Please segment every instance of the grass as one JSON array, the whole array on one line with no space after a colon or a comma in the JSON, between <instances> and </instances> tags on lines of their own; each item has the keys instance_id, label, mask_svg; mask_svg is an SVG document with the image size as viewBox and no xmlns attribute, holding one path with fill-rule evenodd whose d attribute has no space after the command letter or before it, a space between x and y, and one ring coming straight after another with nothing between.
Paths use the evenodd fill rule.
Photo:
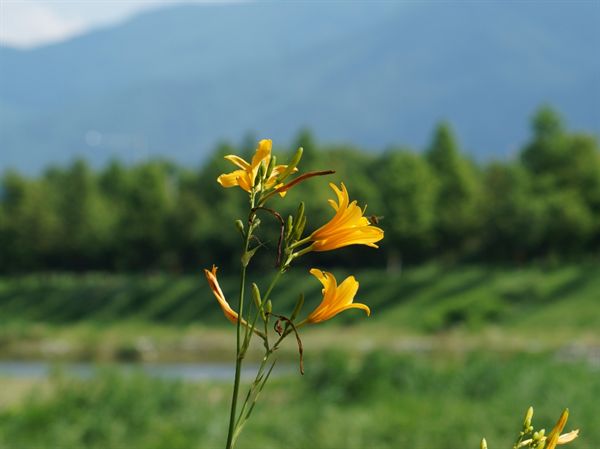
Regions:
<instances>
[{"instance_id":1,"label":"grass","mask_svg":"<svg viewBox=\"0 0 600 449\"><path fill-rule=\"evenodd\" d=\"M361 284L357 299L371 306L372 316L366 320L360 311L350 310L328 323L302 332L308 343L319 348L331 345L348 346L348 341L360 341L362 346L382 346L404 349L412 343L428 347L455 343L464 346L507 345L516 348L559 348L569 342L597 345L600 325L600 265L589 262L555 267L533 266L514 268L461 265L450 267L432 264L395 273L369 270L355 273ZM202 276L128 275L91 274L82 276L56 274L0 278L0 357L93 360L159 360L230 359L230 325L223 317ZM274 292L275 309L289 312L298 293L304 291L307 298L305 314L320 301L319 284L309 275L297 269L291 272ZM235 297L237 279L224 275L221 280L226 296ZM262 276L259 285L265 285L269 280ZM338 277L349 274L334 270Z\"/></svg>"},{"instance_id":2,"label":"grass","mask_svg":"<svg viewBox=\"0 0 600 449\"><path fill-rule=\"evenodd\" d=\"M340 352L307 355L305 378L296 375L274 379L268 386L240 441L239 449L272 448L358 449L409 447L413 449L458 449L477 448L481 437L486 436L490 448L509 448L518 432L526 407L535 405L535 426L550 429L564 406L572 408L568 429L582 428L582 436L571 447L578 449L598 448L600 431L595 422L600 413L600 379L597 369L585 363L569 363L542 355L477 352L441 357L399 355L377 350L356 356ZM223 446L230 385L217 383L188 384L149 378L139 374L120 374L113 371L101 371L95 378L83 380L57 375L47 384L34 388L19 401L13 401L0 410L0 448L73 448L210 448Z\"/></svg>"},{"instance_id":3,"label":"grass","mask_svg":"<svg viewBox=\"0 0 600 449\"><path fill-rule=\"evenodd\" d=\"M373 321L403 326L414 331L435 332L464 325L476 329L488 323L510 323L519 327L528 327L539 317L532 314L543 311L543 318L558 318L554 324L560 328L600 327L600 317L587 312L600 301L600 264L590 262L549 268L538 266L511 268L461 265L452 267L431 264L397 273L368 270L355 273L362 285L358 297L370 305L374 311ZM0 322L20 321L65 324L87 321L106 323L123 320L178 325L193 323L209 324L222 323L222 317L202 275L195 276L90 274L84 275L55 274L0 278ZM285 310L291 309L298 293L304 291L308 299L307 308L315 306L320 299L318 282L302 270L296 270L285 276L274 294L275 304ZM233 298L237 289L237 278L223 275L221 282L226 295ZM341 318L342 324L355 322L359 314L348 313ZM259 275L259 285L267 285L268 277ZM335 270L338 277L349 274Z\"/></svg>"},{"instance_id":4,"label":"grass","mask_svg":"<svg viewBox=\"0 0 600 449\"><path fill-rule=\"evenodd\" d=\"M527 406L536 406L536 423L549 429L565 406L571 409L569 428L580 427L583 435L569 448L594 449L600 446L600 430L595 422L600 414L600 379L595 352L599 346L600 264L582 263L556 267L530 266L523 268L427 265L395 273L367 270L355 274L361 284L357 300L369 304L373 315L367 319L358 311L348 311L330 322L302 329L307 376L281 376L268 385L238 448L369 448L454 449L477 448L481 436L487 437L490 449L511 447ZM233 360L233 328L224 318L201 276L84 275L55 274L0 278L0 358L151 361L182 360ZM0 378L0 449L49 448L210 448L223 446L230 389L229 383L181 383L107 370L90 379L75 379L59 374L39 382ZM275 308L290 311L300 290L307 295L306 313L320 301L319 283L298 269L274 291ZM221 281L227 297L235 295L236 278L223 276ZM298 353L292 340L281 351L281 357L293 362ZM338 278L350 274L333 269ZM269 281L261 276L261 286Z\"/></svg>"}]
</instances>

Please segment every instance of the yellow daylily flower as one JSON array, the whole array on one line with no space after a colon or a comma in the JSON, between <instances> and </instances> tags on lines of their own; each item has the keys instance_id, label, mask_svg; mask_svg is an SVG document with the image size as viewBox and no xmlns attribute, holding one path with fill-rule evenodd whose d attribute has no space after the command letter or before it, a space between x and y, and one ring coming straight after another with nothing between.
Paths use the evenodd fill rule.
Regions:
<instances>
[{"instance_id":1,"label":"yellow daylily flower","mask_svg":"<svg viewBox=\"0 0 600 449\"><path fill-rule=\"evenodd\" d=\"M321 282L324 288L322 289L323 299L319 306L308 316L305 322L316 323L330 319L342 311L352 308L356 308L364 310L370 316L370 308L364 304L358 303L353 303L354 298L359 288L359 284L353 276L349 276L338 286L336 279L331 273L312 268L309 272L313 275Z\"/></svg>"},{"instance_id":2,"label":"yellow daylily flower","mask_svg":"<svg viewBox=\"0 0 600 449\"><path fill-rule=\"evenodd\" d=\"M567 422L569 413L568 409L565 409L562 413L557 423L549 435L541 437L541 442L546 442L545 449L555 449L557 445L562 445L570 443L579 436L579 429L574 430L562 435L560 434ZM531 439L523 440L519 445L519 447L525 447L534 441Z\"/></svg>"},{"instance_id":3,"label":"yellow daylily flower","mask_svg":"<svg viewBox=\"0 0 600 449\"><path fill-rule=\"evenodd\" d=\"M204 269L205 274L211 290L219 303L221 307L226 318L233 323L237 323L238 317L238 313L233 310L230 306L224 295L218 282L216 275L218 269L214 264L211 271ZM246 324L245 320L241 320L244 325Z\"/></svg>"},{"instance_id":4,"label":"yellow daylily flower","mask_svg":"<svg viewBox=\"0 0 600 449\"><path fill-rule=\"evenodd\" d=\"M217 182L222 186L226 188L238 186L249 193L252 189L261 163L267 168L271 159L272 140L268 139L262 139L259 143L255 153L250 163L235 155L228 155L224 157L237 166L239 169L227 174L222 174L217 178ZM287 165L276 165L273 169L264 186L267 189L280 186L281 184L275 185L277 177L287 168Z\"/></svg>"},{"instance_id":5,"label":"yellow daylily flower","mask_svg":"<svg viewBox=\"0 0 600 449\"><path fill-rule=\"evenodd\" d=\"M566 444L572 441L578 437L579 430L572 431L566 434L560 435L568 419L569 412L566 408L561 415L558 421L553 429L547 438L547 444L546 449L555 449L556 445L561 445Z\"/></svg>"},{"instance_id":6,"label":"yellow daylily flower","mask_svg":"<svg viewBox=\"0 0 600 449\"><path fill-rule=\"evenodd\" d=\"M336 212L333 218L327 223L312 233L309 239L313 241L311 247L313 251L327 251L354 244L363 244L368 246L377 248L376 242L382 239L384 235L384 231L376 226L372 226L368 218L363 216L363 210L358 206L356 200L350 203L348 193L344 183L341 183L341 190L331 182L330 186L334 191L337 197L338 202L330 198L329 203Z\"/></svg>"}]
</instances>

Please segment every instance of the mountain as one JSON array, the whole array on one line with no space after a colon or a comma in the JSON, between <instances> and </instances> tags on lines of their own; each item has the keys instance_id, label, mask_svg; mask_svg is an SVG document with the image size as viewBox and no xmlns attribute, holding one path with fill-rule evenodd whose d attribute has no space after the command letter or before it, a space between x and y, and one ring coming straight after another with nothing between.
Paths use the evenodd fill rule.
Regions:
<instances>
[{"instance_id":1,"label":"mountain","mask_svg":"<svg viewBox=\"0 0 600 449\"><path fill-rule=\"evenodd\" d=\"M476 2L263 2L219 5L211 4L182 5L145 13L117 26L97 30L61 43L25 50L0 47L0 170L12 167L31 172L80 154L98 165L114 155L128 161L161 154L185 163L199 163L220 139L238 140L249 131L287 145L301 127L310 127L321 140L350 142L375 150L392 144L425 145L436 121L450 119L468 151L476 158L508 157L527 139L529 115L542 103L551 103L563 113L571 126L600 134L600 2Z\"/></svg>"}]
</instances>

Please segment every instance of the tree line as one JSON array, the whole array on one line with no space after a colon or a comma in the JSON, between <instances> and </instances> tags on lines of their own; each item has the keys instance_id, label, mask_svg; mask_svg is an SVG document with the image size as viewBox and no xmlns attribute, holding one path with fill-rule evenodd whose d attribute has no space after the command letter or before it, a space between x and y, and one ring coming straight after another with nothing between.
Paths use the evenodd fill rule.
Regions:
<instances>
[{"instance_id":1,"label":"tree line","mask_svg":"<svg viewBox=\"0 0 600 449\"><path fill-rule=\"evenodd\" d=\"M559 114L545 105L533 115L529 140L512 160L476 163L463 153L449 123L441 123L434 129L429 146L420 152L398 146L376 155L348 145L323 145L316 142L309 131L301 131L291 148L273 150L283 164L299 145L305 149L300 171L336 169L335 175L298 184L285 199L272 203L283 214L292 214L302 199L311 198L307 205L309 232L328 220L332 212L326 201L333 196L326 183L345 181L350 192L387 233L377 254L367 248L348 248L335 255L319 254L319 265L398 267L403 263L416 263L435 258L489 262L523 263L537 259L591 256L600 249L600 149L596 136L567 130ZM83 159L64 167L49 167L40 175L28 177L9 169L0 177L0 273L67 270L72 271L98 270L135 272L156 270L195 271L216 262L228 268L238 264L240 241L233 222L245 211L246 194L238 189L224 189L216 183L217 176L235 168L222 157L227 154L241 154L250 159L256 144L252 138L235 147L227 143L219 144L208 161L196 169L157 159L127 166L116 160L95 171ZM261 260L265 266L272 263L277 242L268 236L278 233L265 233ZM265 215L264 225L276 231L277 223Z\"/></svg>"}]
</instances>

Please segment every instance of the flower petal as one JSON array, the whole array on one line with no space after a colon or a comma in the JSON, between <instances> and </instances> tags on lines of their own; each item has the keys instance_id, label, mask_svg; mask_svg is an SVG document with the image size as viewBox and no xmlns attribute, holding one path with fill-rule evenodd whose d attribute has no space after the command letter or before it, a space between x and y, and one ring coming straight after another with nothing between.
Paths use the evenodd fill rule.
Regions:
<instances>
[{"instance_id":1,"label":"flower petal","mask_svg":"<svg viewBox=\"0 0 600 449\"><path fill-rule=\"evenodd\" d=\"M264 139L259 142L258 147L255 154L252 159L251 166L254 170L261 163L264 159L268 165L270 159L272 147L272 139Z\"/></svg>"},{"instance_id":2,"label":"flower petal","mask_svg":"<svg viewBox=\"0 0 600 449\"><path fill-rule=\"evenodd\" d=\"M240 180L247 174L244 170L236 170L236 171L226 174L221 175L217 178L217 182L222 186L227 188L241 185L240 184Z\"/></svg>"},{"instance_id":3,"label":"flower petal","mask_svg":"<svg viewBox=\"0 0 600 449\"><path fill-rule=\"evenodd\" d=\"M557 442L558 445L563 445L568 443L576 439L579 435L579 429L577 429L572 431L565 434L560 435Z\"/></svg>"},{"instance_id":4,"label":"flower petal","mask_svg":"<svg viewBox=\"0 0 600 449\"><path fill-rule=\"evenodd\" d=\"M307 317L306 322L316 323L327 320L331 318L345 310L352 308L358 308L364 310L370 315L370 308L364 304L353 303L354 298L358 290L359 284L353 276L349 276L338 286L337 282L333 274L314 268L309 271L313 275L320 281L324 288L322 289L323 299L317 308Z\"/></svg>"},{"instance_id":5,"label":"flower petal","mask_svg":"<svg viewBox=\"0 0 600 449\"><path fill-rule=\"evenodd\" d=\"M241 169L243 170L247 170L250 168L250 164L240 157L236 155L226 155L228 156L223 157L233 163Z\"/></svg>"},{"instance_id":6,"label":"flower petal","mask_svg":"<svg viewBox=\"0 0 600 449\"><path fill-rule=\"evenodd\" d=\"M329 203L335 211L335 214L330 221L319 228L311 234L312 246L315 251L327 251L354 244L361 244L373 247L377 247L375 243L383 238L384 233L382 229L371 225L370 221L364 216L364 210L359 207L355 201L349 202L348 193L344 184L341 182L341 189L333 184L329 184L337 196L337 201L330 199Z\"/></svg>"},{"instance_id":7,"label":"flower petal","mask_svg":"<svg viewBox=\"0 0 600 449\"><path fill-rule=\"evenodd\" d=\"M224 295L218 282L216 275L218 269L214 264L211 271L204 269L205 275L209 284L210 288L222 309L225 316L228 320L235 324L238 319L238 314L231 308Z\"/></svg>"}]
</instances>

